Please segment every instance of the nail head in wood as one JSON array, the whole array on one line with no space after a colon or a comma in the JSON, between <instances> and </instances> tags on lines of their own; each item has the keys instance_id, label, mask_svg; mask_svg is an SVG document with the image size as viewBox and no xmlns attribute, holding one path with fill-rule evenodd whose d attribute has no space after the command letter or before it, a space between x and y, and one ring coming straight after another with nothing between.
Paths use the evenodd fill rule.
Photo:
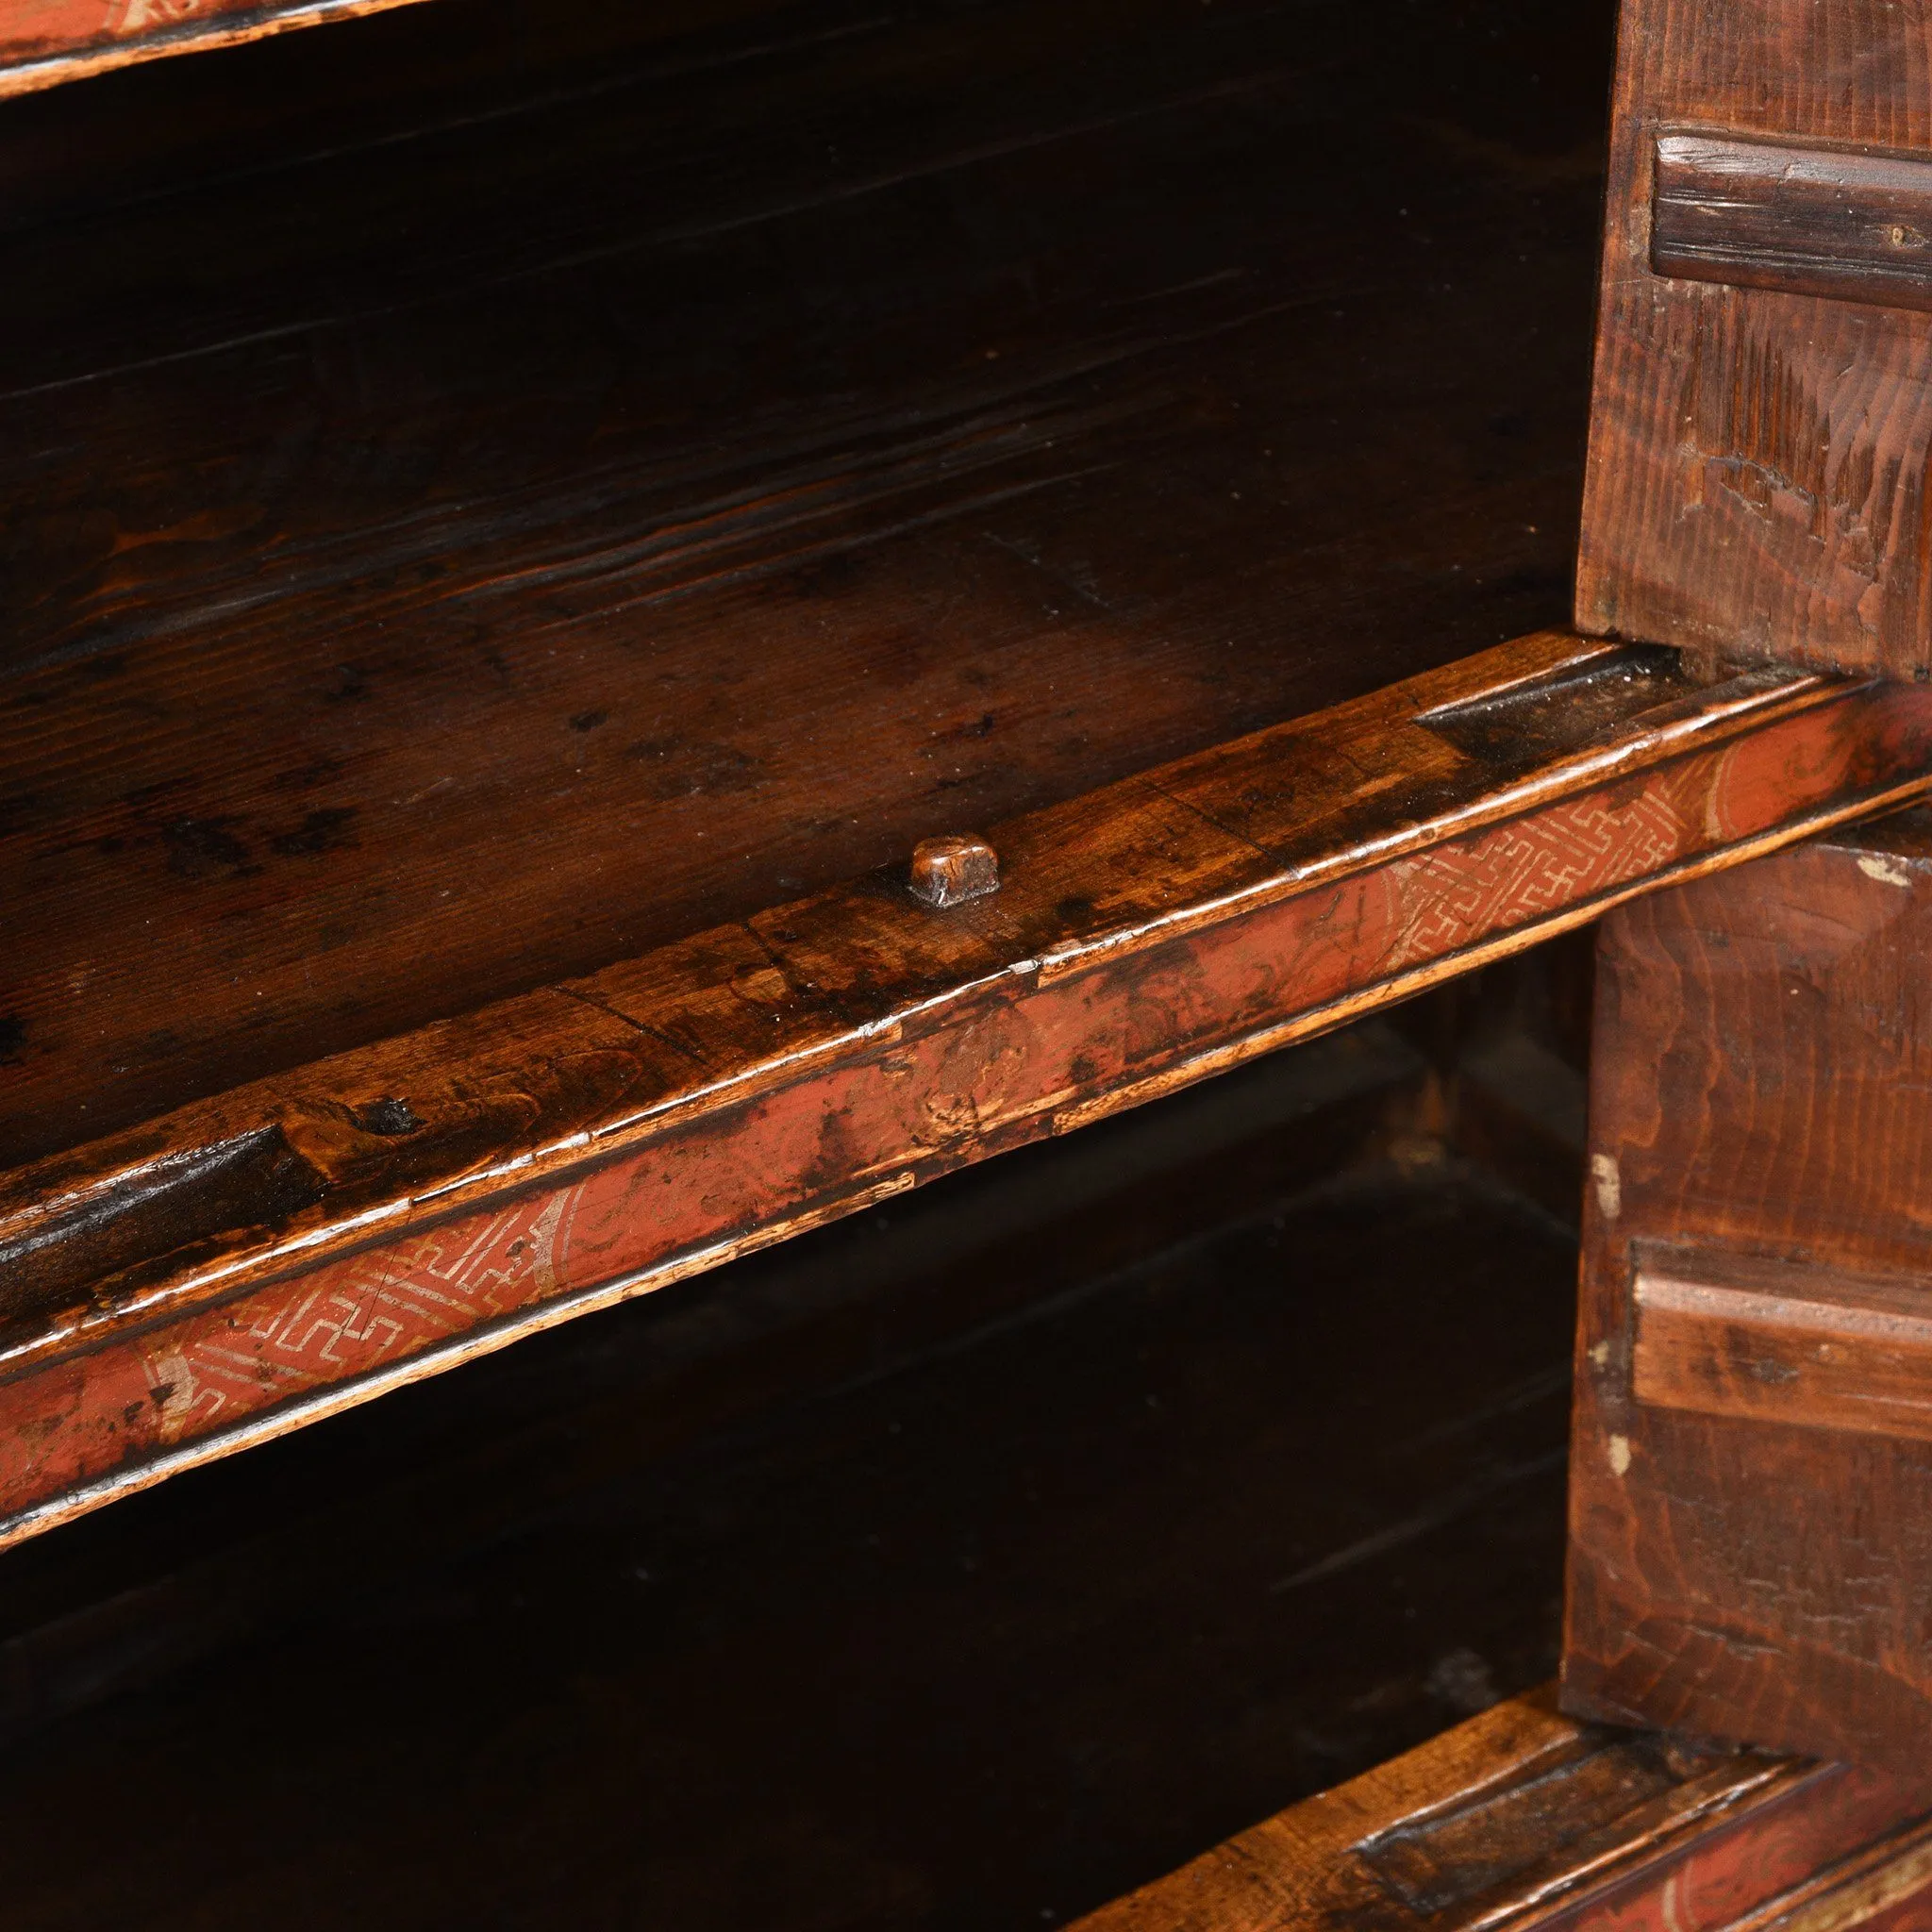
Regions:
<instances>
[{"instance_id":1,"label":"nail head in wood","mask_svg":"<svg viewBox=\"0 0 1932 1932\"><path fill-rule=\"evenodd\" d=\"M922 841L913 853L910 871L910 891L922 903L936 908L943 908L996 892L1000 884L997 854L983 839L970 835L955 835Z\"/></svg>"}]
</instances>

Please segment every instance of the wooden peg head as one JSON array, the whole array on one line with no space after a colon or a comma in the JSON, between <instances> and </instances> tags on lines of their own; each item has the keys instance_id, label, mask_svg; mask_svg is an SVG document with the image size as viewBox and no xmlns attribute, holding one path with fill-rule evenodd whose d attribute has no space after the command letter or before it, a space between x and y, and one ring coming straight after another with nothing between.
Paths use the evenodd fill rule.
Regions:
<instances>
[{"instance_id":1,"label":"wooden peg head","mask_svg":"<svg viewBox=\"0 0 1932 1932\"><path fill-rule=\"evenodd\" d=\"M943 908L996 892L1000 884L997 855L984 840L973 835L952 835L921 841L912 855L909 887L915 897L934 908Z\"/></svg>"}]
</instances>

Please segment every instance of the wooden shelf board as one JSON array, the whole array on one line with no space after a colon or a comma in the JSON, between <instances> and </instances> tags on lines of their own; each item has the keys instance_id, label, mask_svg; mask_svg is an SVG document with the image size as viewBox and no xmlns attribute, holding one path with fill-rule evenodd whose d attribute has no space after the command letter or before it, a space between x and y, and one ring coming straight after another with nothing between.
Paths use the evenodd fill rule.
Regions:
<instances>
[{"instance_id":1,"label":"wooden shelf board","mask_svg":"<svg viewBox=\"0 0 1932 1932\"><path fill-rule=\"evenodd\" d=\"M0 1048L0 1507L9 1537L1041 1134L1067 1130L1588 919L1623 895L1763 850L1922 789L1932 755L1932 694L1773 674L1694 691L1670 656L1542 633L1483 652L1566 603L1585 395L1603 19L1527 8L1502 42L1438 11L981 0L880 19L824 3L753 22L734 6L627 48L595 9L520 97L501 14L425 8L315 38L314 46L447 45L449 82L411 122L381 59L337 108L288 43L150 68L25 104L25 153L107 157L22 211L9 243L23 295L0 321L0 505L15 593L0 661L0 891L13 907ZM1008 874L997 898L934 915L903 890L917 839L987 832ZM286 89L300 139L279 165L257 146Z\"/></svg>"},{"instance_id":2,"label":"wooden shelf board","mask_svg":"<svg viewBox=\"0 0 1932 1932\"><path fill-rule=\"evenodd\" d=\"M987 1156L1157 1096L1590 919L1631 894L1734 862L1924 791L1932 775L1932 691L1760 672L1706 691L1688 687L1672 655L1548 633L990 829L1007 877L997 894L941 913L917 902L897 867L570 982L251 1085L14 1172L0 1193L1 1488L9 1540L591 1309L679 1279Z\"/></svg>"}]
</instances>

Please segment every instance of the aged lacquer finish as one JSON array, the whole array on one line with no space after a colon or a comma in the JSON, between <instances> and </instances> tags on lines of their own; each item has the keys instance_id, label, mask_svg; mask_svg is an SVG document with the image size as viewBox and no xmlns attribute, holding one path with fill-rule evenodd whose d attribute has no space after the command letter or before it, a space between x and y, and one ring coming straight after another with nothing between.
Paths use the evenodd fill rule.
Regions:
<instances>
[{"instance_id":1,"label":"aged lacquer finish","mask_svg":"<svg viewBox=\"0 0 1932 1932\"><path fill-rule=\"evenodd\" d=\"M158 56L212 49L291 28L385 10L411 0L0 0L0 99Z\"/></svg>"}]
</instances>

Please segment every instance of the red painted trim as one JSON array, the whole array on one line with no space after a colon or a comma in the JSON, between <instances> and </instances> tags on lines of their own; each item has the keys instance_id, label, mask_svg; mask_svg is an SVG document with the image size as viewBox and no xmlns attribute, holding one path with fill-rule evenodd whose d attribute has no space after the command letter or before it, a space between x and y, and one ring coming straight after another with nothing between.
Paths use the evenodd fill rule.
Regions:
<instances>
[{"instance_id":1,"label":"red painted trim","mask_svg":"<svg viewBox=\"0 0 1932 1932\"><path fill-rule=\"evenodd\" d=\"M157 1475L339 1406L585 1307L641 1291L756 1243L1314 1029L1390 988L1511 936L1586 917L1607 899L1759 839L1794 837L1810 814L1845 811L1853 787L1914 782L1932 756L1932 697L1907 691L1874 696L1869 688L1555 804L1058 977L1010 977L887 1033L762 1096L673 1125L523 1193L395 1238L19 1374L0 1388L0 1536L10 1540Z\"/></svg>"},{"instance_id":2,"label":"red painted trim","mask_svg":"<svg viewBox=\"0 0 1932 1932\"><path fill-rule=\"evenodd\" d=\"M1549 1932L1722 1932L1879 1840L1923 1809L1924 1794L1910 1793L1890 1776L1859 1768L1830 1765L1730 1824L1719 1823L1696 1834L1659 1862L1542 1922Z\"/></svg>"}]
</instances>

